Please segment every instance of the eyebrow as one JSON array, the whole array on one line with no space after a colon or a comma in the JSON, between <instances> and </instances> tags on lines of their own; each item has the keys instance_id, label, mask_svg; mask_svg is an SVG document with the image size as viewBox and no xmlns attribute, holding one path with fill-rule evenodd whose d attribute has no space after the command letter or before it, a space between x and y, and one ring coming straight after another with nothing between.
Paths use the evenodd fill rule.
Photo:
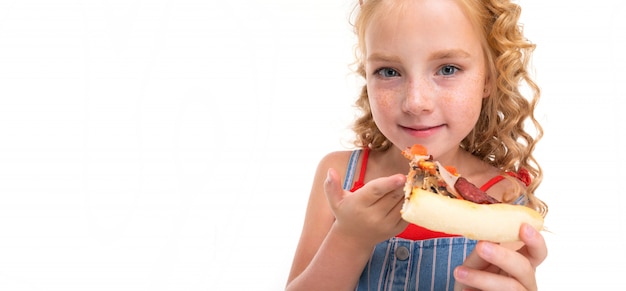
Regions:
<instances>
[{"instance_id":1,"label":"eyebrow","mask_svg":"<svg viewBox=\"0 0 626 291\"><path fill-rule=\"evenodd\" d=\"M400 58L395 56L388 55L380 53L374 53L369 56L368 55L367 61L370 62L400 62Z\"/></svg>"},{"instance_id":2,"label":"eyebrow","mask_svg":"<svg viewBox=\"0 0 626 291\"><path fill-rule=\"evenodd\" d=\"M450 50L445 50L439 51L433 54L429 57L429 60L447 59L450 58L465 58L470 57L469 53L461 49L448 49Z\"/></svg>"},{"instance_id":3,"label":"eyebrow","mask_svg":"<svg viewBox=\"0 0 626 291\"><path fill-rule=\"evenodd\" d=\"M472 56L464 50L460 49L448 49L444 50L438 51L429 56L429 60L434 60L454 58L466 58ZM380 53L372 53L367 59L367 61L372 62L372 61L377 62L400 62L400 58L396 56L388 55Z\"/></svg>"}]
</instances>

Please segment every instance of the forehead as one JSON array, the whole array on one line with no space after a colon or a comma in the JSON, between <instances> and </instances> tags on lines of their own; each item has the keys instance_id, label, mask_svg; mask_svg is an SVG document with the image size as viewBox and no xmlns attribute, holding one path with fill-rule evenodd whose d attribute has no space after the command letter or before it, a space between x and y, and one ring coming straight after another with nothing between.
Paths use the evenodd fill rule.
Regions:
<instances>
[{"instance_id":1,"label":"forehead","mask_svg":"<svg viewBox=\"0 0 626 291\"><path fill-rule=\"evenodd\" d=\"M461 47L467 50L481 50L482 36L474 25L461 6L456 0L382 0L371 15L365 30L365 44L368 52L373 47L383 48L388 47L408 46L418 48L427 44L431 47L440 46L448 49Z\"/></svg>"}]
</instances>

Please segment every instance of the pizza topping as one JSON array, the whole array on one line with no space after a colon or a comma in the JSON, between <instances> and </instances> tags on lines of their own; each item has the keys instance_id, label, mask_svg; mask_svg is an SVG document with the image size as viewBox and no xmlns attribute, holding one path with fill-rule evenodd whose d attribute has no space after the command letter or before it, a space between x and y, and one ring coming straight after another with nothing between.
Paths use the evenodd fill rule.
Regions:
<instances>
[{"instance_id":1,"label":"pizza topping","mask_svg":"<svg viewBox=\"0 0 626 291\"><path fill-rule=\"evenodd\" d=\"M415 145L401 152L409 160L410 168L407 178L407 182L404 189L408 199L413 188L420 188L441 195L453 198L468 200L480 204L492 204L500 202L483 191L458 174L454 167L445 167L437 161L434 161L432 156L427 154L425 147L419 145Z\"/></svg>"},{"instance_id":2,"label":"pizza topping","mask_svg":"<svg viewBox=\"0 0 626 291\"><path fill-rule=\"evenodd\" d=\"M478 204L491 204L500 203L500 202L483 191L471 183L466 179L460 176L454 185L454 188L458 191L463 198Z\"/></svg>"},{"instance_id":3,"label":"pizza topping","mask_svg":"<svg viewBox=\"0 0 626 291\"><path fill-rule=\"evenodd\" d=\"M423 146L419 144L415 144L409 149L411 154L414 156L426 156L427 154L427 149Z\"/></svg>"}]
</instances>

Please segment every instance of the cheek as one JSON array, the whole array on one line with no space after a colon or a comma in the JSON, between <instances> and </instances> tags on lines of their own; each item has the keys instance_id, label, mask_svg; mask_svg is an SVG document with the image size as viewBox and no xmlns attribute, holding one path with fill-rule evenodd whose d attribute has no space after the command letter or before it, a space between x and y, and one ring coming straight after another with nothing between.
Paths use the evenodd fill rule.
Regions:
<instances>
[{"instance_id":1,"label":"cheek","mask_svg":"<svg viewBox=\"0 0 626 291\"><path fill-rule=\"evenodd\" d=\"M368 92L369 96L370 104L373 114L379 114L389 112L395 109L398 92L394 90L389 89L385 90L377 89L372 86L368 86Z\"/></svg>"},{"instance_id":2,"label":"cheek","mask_svg":"<svg viewBox=\"0 0 626 291\"><path fill-rule=\"evenodd\" d=\"M444 107L449 109L454 108L456 119L473 120L477 120L482 106L483 94L483 86L473 85L469 85L454 89L444 100Z\"/></svg>"},{"instance_id":3,"label":"cheek","mask_svg":"<svg viewBox=\"0 0 626 291\"><path fill-rule=\"evenodd\" d=\"M382 93L380 94L376 94L372 96L371 96L370 100L372 104L372 107L375 107L377 111L389 111L392 106L392 94L386 93Z\"/></svg>"},{"instance_id":4,"label":"cheek","mask_svg":"<svg viewBox=\"0 0 626 291\"><path fill-rule=\"evenodd\" d=\"M393 92L393 90L376 90L368 91L371 111L373 119L378 128L381 132L387 136L389 133L387 126L393 123L394 116L397 111L397 93Z\"/></svg>"}]
</instances>

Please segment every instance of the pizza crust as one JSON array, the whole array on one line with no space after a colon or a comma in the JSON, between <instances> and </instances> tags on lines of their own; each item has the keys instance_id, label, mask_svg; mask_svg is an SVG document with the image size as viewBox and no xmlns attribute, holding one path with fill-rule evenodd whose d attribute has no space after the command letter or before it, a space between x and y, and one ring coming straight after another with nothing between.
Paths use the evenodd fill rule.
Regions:
<instances>
[{"instance_id":1,"label":"pizza crust","mask_svg":"<svg viewBox=\"0 0 626 291\"><path fill-rule=\"evenodd\" d=\"M401 212L402 218L408 222L436 231L452 234L457 234L472 239L496 242L504 242L519 241L519 231L522 224L527 223L539 231L543 229L544 219L538 212L525 206L500 203L496 204L478 204L464 200L457 199L435 194L417 187L412 189L411 193L405 201Z\"/></svg>"}]
</instances>

